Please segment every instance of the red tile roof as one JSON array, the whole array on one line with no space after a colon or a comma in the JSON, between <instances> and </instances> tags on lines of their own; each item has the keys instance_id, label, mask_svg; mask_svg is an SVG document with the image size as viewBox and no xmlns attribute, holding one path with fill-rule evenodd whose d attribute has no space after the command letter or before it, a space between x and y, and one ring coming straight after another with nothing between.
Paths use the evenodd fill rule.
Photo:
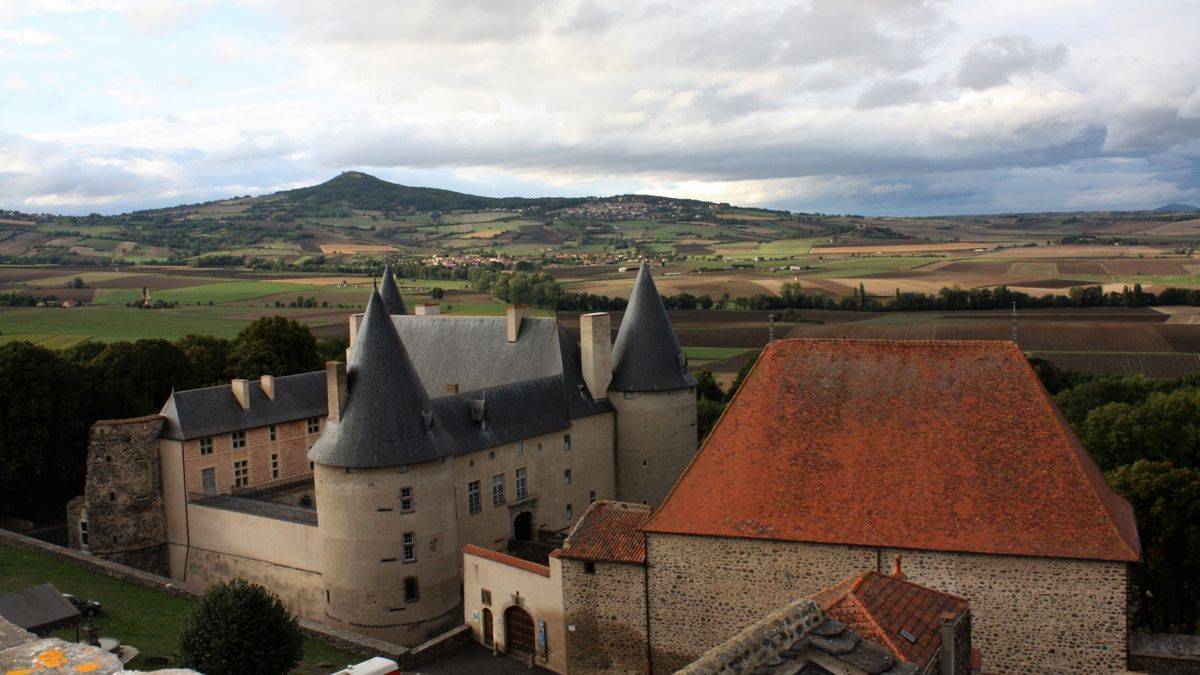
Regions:
<instances>
[{"instance_id":1,"label":"red tile roof","mask_svg":"<svg viewBox=\"0 0 1200 675\"><path fill-rule=\"evenodd\" d=\"M468 545L463 548L464 554L472 555L538 574L545 577L550 577L549 567L535 563L503 553L473 545Z\"/></svg>"},{"instance_id":2,"label":"red tile roof","mask_svg":"<svg viewBox=\"0 0 1200 675\"><path fill-rule=\"evenodd\" d=\"M924 668L942 645L939 630L943 613L952 613L956 618L967 610L968 602L963 598L924 587L899 577L884 575L874 571L867 571L851 577L811 597L825 610L827 615L845 623L856 633L886 647L897 657ZM916 639L912 642L902 634L902 630Z\"/></svg>"},{"instance_id":3,"label":"red tile roof","mask_svg":"<svg viewBox=\"0 0 1200 675\"><path fill-rule=\"evenodd\" d=\"M1131 507L1110 488L1049 397L1024 355L1012 342L947 341L784 340L770 344L680 480L647 525L645 531L950 551L1124 561L1137 561L1141 552Z\"/></svg>"},{"instance_id":4,"label":"red tile roof","mask_svg":"<svg viewBox=\"0 0 1200 675\"><path fill-rule=\"evenodd\" d=\"M650 506L604 500L600 500L591 504L566 539L560 553L561 558L578 560L643 564L645 560L645 545L644 536L640 529L650 517Z\"/></svg>"}]
</instances>

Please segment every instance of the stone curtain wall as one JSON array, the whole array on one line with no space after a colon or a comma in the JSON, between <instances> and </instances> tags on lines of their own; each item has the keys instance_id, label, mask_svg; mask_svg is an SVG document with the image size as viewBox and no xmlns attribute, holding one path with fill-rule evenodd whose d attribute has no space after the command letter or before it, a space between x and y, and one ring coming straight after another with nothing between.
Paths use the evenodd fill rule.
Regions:
<instances>
[{"instance_id":1,"label":"stone curtain wall","mask_svg":"<svg viewBox=\"0 0 1200 675\"><path fill-rule=\"evenodd\" d=\"M1125 671L1125 620L1126 566L1120 563L965 554L739 539L648 534L651 639L655 672L672 672L785 603L812 594L862 570L875 569L882 560L888 573L893 556L903 554L903 571L913 582L966 597L971 603L973 645L981 650L986 673L1115 672Z\"/></svg>"},{"instance_id":2,"label":"stone curtain wall","mask_svg":"<svg viewBox=\"0 0 1200 675\"><path fill-rule=\"evenodd\" d=\"M563 602L567 625L574 625L575 630L567 632L568 673L639 673L647 671L644 569L639 564L595 563L595 574L586 573L584 562L564 559L562 565Z\"/></svg>"},{"instance_id":3,"label":"stone curtain wall","mask_svg":"<svg viewBox=\"0 0 1200 675\"><path fill-rule=\"evenodd\" d=\"M804 545L774 541L668 535L648 533L647 546L650 631L654 672L671 673L694 661L699 656L782 606L834 584L853 573L876 568L876 551L863 547Z\"/></svg>"},{"instance_id":4,"label":"stone curtain wall","mask_svg":"<svg viewBox=\"0 0 1200 675\"><path fill-rule=\"evenodd\" d=\"M1126 567L1123 563L930 552L884 548L881 558L886 561L901 553L904 573L914 582L968 598L972 616L972 643L982 651L984 672L1008 673L1053 672L1118 672L1126 669Z\"/></svg>"},{"instance_id":5,"label":"stone curtain wall","mask_svg":"<svg viewBox=\"0 0 1200 675\"><path fill-rule=\"evenodd\" d=\"M86 510L89 537L88 550L95 555L163 575L168 569L166 554L166 527L158 439L164 420L159 415L123 420L103 420L94 424L90 432L87 454L87 474L82 508ZM79 510L70 513L68 518L73 527L72 542L79 542Z\"/></svg>"}]
</instances>

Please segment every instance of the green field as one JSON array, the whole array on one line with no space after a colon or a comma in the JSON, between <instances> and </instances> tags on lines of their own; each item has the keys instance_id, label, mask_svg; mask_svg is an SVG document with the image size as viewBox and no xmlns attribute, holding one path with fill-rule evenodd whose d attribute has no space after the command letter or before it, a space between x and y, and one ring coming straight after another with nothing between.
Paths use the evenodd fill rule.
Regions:
<instances>
[{"instance_id":1,"label":"green field","mask_svg":"<svg viewBox=\"0 0 1200 675\"><path fill-rule=\"evenodd\" d=\"M24 335L89 337L103 341L132 340L147 338L177 339L188 334L209 334L231 338L249 321L227 318L203 308L164 310L148 310L109 306L92 306L72 309L50 308L0 308L0 335L11 338Z\"/></svg>"},{"instance_id":2,"label":"green field","mask_svg":"<svg viewBox=\"0 0 1200 675\"><path fill-rule=\"evenodd\" d=\"M278 294L300 295L327 288L323 286L281 283L264 281L234 280L158 291L151 291L153 299L182 304L233 303ZM141 298L140 289L98 289L95 300L95 304L116 304L121 305Z\"/></svg>"},{"instance_id":3,"label":"green field","mask_svg":"<svg viewBox=\"0 0 1200 675\"><path fill-rule=\"evenodd\" d=\"M46 582L53 584L58 590L101 602L103 610L96 620L102 635L115 637L139 650L140 654L128 666L137 669L151 667L154 662L146 663L148 657L167 658L173 665L184 618L193 601L118 580L42 554L0 545L0 592L10 592ZM326 673L363 658L313 639L305 639L305 658L296 672L306 674ZM59 631L55 636L73 642L75 633L72 628Z\"/></svg>"}]
</instances>

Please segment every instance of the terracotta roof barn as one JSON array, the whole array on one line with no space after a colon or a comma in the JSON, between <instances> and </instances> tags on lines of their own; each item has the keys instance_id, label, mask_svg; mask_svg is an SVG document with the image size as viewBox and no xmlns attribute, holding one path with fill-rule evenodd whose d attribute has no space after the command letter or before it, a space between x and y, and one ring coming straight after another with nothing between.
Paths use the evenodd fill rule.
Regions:
<instances>
[{"instance_id":1,"label":"terracotta roof barn","mask_svg":"<svg viewBox=\"0 0 1200 675\"><path fill-rule=\"evenodd\" d=\"M331 466L360 468L383 467L413 464L445 456L451 448L436 420L428 397L385 309L380 295L373 290L361 326L356 337L347 371L348 393L345 410L340 422L330 421L308 454L308 460Z\"/></svg>"},{"instance_id":2,"label":"terracotta roof barn","mask_svg":"<svg viewBox=\"0 0 1200 675\"><path fill-rule=\"evenodd\" d=\"M379 288L380 295L387 309L388 314L393 315L403 315L407 313L403 299L396 285L390 265L385 265L382 281Z\"/></svg>"},{"instance_id":3,"label":"terracotta roof barn","mask_svg":"<svg viewBox=\"0 0 1200 675\"><path fill-rule=\"evenodd\" d=\"M966 599L913 583L901 577L885 575L866 570L812 596L829 617L841 621L862 637L883 645L899 658L923 668L937 655L941 645L940 629L944 614L951 614L957 620L969 607Z\"/></svg>"},{"instance_id":4,"label":"terracotta roof barn","mask_svg":"<svg viewBox=\"0 0 1200 675\"><path fill-rule=\"evenodd\" d=\"M640 528L649 520L651 512L648 505L602 500L592 503L569 534L560 550L559 558L589 561L641 564L645 562L645 540Z\"/></svg>"},{"instance_id":5,"label":"terracotta roof barn","mask_svg":"<svg viewBox=\"0 0 1200 675\"><path fill-rule=\"evenodd\" d=\"M1138 561L1141 550L1131 507L1111 489L1057 409L1022 352L1010 341L960 341L782 340L768 346L687 470L647 525L645 531L913 549L1117 561Z\"/></svg>"},{"instance_id":6,"label":"terracotta roof barn","mask_svg":"<svg viewBox=\"0 0 1200 675\"><path fill-rule=\"evenodd\" d=\"M687 371L685 358L651 275L649 266L643 263L639 271L627 308L624 313L612 350L613 376L609 389L617 391L633 392L644 391L662 391L686 388L696 384L695 378Z\"/></svg>"}]
</instances>

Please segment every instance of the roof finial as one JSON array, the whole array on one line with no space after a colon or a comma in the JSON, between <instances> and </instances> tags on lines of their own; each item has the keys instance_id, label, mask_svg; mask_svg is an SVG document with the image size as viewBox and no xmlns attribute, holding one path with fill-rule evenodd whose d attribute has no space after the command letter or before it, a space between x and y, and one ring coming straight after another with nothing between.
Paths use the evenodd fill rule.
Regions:
<instances>
[{"instance_id":1,"label":"roof finial","mask_svg":"<svg viewBox=\"0 0 1200 675\"><path fill-rule=\"evenodd\" d=\"M893 558L893 566L891 576L899 579L906 580L907 578L906 574L902 571L901 564L902 555L898 554Z\"/></svg>"}]
</instances>

